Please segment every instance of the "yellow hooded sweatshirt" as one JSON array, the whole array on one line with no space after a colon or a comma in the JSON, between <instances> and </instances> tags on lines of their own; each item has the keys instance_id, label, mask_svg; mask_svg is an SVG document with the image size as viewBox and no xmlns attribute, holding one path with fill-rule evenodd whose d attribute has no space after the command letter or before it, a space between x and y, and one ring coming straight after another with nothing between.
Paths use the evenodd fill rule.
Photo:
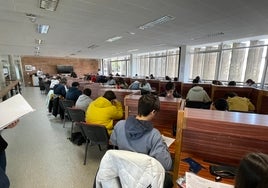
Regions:
<instances>
[{"instance_id":1,"label":"yellow hooded sweatshirt","mask_svg":"<svg viewBox=\"0 0 268 188\"><path fill-rule=\"evenodd\" d=\"M113 127L113 120L121 119L123 116L123 110L121 102L118 101L114 104L113 104L108 100L105 98L101 96L102 97L98 97L97 99L90 103L89 107L87 108L86 115L86 123L98 124L103 125L105 126L107 130L109 135L112 133Z\"/></svg>"}]
</instances>

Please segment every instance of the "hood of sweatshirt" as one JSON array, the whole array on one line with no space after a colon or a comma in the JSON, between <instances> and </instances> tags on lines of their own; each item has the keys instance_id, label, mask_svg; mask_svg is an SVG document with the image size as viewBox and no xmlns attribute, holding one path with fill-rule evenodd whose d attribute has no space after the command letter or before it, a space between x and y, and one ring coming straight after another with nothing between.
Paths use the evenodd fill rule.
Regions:
<instances>
[{"instance_id":1,"label":"hood of sweatshirt","mask_svg":"<svg viewBox=\"0 0 268 188\"><path fill-rule=\"evenodd\" d=\"M203 90L203 87L199 86L194 86L192 89L192 91L198 91L196 92Z\"/></svg>"},{"instance_id":2,"label":"hood of sweatshirt","mask_svg":"<svg viewBox=\"0 0 268 188\"><path fill-rule=\"evenodd\" d=\"M92 106L93 105L98 108L106 108L112 106L112 103L107 99L101 96L102 97L98 97L95 101L92 102Z\"/></svg>"},{"instance_id":3,"label":"hood of sweatshirt","mask_svg":"<svg viewBox=\"0 0 268 188\"><path fill-rule=\"evenodd\" d=\"M126 135L130 140L134 140L138 139L144 135L145 133L150 132L153 128L153 126L151 122L149 121L145 121L136 119L133 115L126 120L125 129Z\"/></svg>"}]
</instances>

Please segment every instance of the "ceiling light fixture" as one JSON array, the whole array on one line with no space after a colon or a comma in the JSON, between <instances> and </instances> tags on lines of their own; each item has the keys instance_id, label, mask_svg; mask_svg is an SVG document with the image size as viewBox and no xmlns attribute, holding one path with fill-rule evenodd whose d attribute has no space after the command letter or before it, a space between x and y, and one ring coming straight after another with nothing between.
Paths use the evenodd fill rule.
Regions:
<instances>
[{"instance_id":1,"label":"ceiling light fixture","mask_svg":"<svg viewBox=\"0 0 268 188\"><path fill-rule=\"evenodd\" d=\"M118 40L122 38L122 36L116 36L112 38L105 40L108 42L113 42Z\"/></svg>"},{"instance_id":2,"label":"ceiling light fixture","mask_svg":"<svg viewBox=\"0 0 268 188\"><path fill-rule=\"evenodd\" d=\"M37 32L41 34L47 34L48 31L50 26L49 25L37 24Z\"/></svg>"},{"instance_id":3,"label":"ceiling light fixture","mask_svg":"<svg viewBox=\"0 0 268 188\"><path fill-rule=\"evenodd\" d=\"M51 11L56 11L56 9L58 5L59 0L40 0L40 8Z\"/></svg>"},{"instance_id":4,"label":"ceiling light fixture","mask_svg":"<svg viewBox=\"0 0 268 188\"><path fill-rule=\"evenodd\" d=\"M37 19L36 15L28 13L26 13L26 17L28 17L31 22L34 23L35 23Z\"/></svg>"},{"instance_id":5,"label":"ceiling light fixture","mask_svg":"<svg viewBox=\"0 0 268 188\"><path fill-rule=\"evenodd\" d=\"M35 44L42 45L40 44L44 44L44 40L40 39L35 39Z\"/></svg>"},{"instance_id":6,"label":"ceiling light fixture","mask_svg":"<svg viewBox=\"0 0 268 188\"><path fill-rule=\"evenodd\" d=\"M94 49L100 46L97 46L99 45L94 44L87 47L90 49Z\"/></svg>"},{"instance_id":7,"label":"ceiling light fixture","mask_svg":"<svg viewBox=\"0 0 268 188\"><path fill-rule=\"evenodd\" d=\"M145 24L141 26L139 26L139 29L143 30L146 29L153 27L156 25L168 22L175 19L175 17L170 15L165 15L167 16L164 16L151 22Z\"/></svg>"},{"instance_id":8,"label":"ceiling light fixture","mask_svg":"<svg viewBox=\"0 0 268 188\"><path fill-rule=\"evenodd\" d=\"M131 49L133 50L128 50L128 52L134 52L140 50L138 49Z\"/></svg>"}]
</instances>

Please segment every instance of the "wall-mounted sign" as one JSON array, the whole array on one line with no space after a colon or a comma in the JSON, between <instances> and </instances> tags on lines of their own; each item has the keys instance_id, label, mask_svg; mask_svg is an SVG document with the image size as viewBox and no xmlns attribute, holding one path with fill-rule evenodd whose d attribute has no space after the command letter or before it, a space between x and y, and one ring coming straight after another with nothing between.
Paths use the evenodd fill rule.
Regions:
<instances>
[{"instance_id":1,"label":"wall-mounted sign","mask_svg":"<svg viewBox=\"0 0 268 188\"><path fill-rule=\"evenodd\" d=\"M32 65L25 65L25 71L32 71Z\"/></svg>"}]
</instances>

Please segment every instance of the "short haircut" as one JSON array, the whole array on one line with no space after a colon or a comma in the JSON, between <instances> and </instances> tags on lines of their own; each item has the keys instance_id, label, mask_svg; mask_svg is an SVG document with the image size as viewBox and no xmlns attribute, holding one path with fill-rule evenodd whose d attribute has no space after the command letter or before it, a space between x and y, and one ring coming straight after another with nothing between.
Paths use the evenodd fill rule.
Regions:
<instances>
[{"instance_id":1,"label":"short haircut","mask_svg":"<svg viewBox=\"0 0 268 188\"><path fill-rule=\"evenodd\" d=\"M215 100L213 104L214 104L214 106L217 110L224 111L228 110L228 104L226 100L222 98L218 98L220 99Z\"/></svg>"},{"instance_id":2,"label":"short haircut","mask_svg":"<svg viewBox=\"0 0 268 188\"><path fill-rule=\"evenodd\" d=\"M138 102L138 115L143 116L148 116L153 110L158 111L160 110L160 102L158 97L152 94L146 94L141 96Z\"/></svg>"},{"instance_id":3,"label":"short haircut","mask_svg":"<svg viewBox=\"0 0 268 188\"><path fill-rule=\"evenodd\" d=\"M73 82L72 85L72 87L76 87L80 85L78 82Z\"/></svg>"},{"instance_id":4,"label":"short haircut","mask_svg":"<svg viewBox=\"0 0 268 188\"><path fill-rule=\"evenodd\" d=\"M234 98L232 97L238 96L237 93L233 92L229 92L225 94L224 97L226 99L229 97Z\"/></svg>"},{"instance_id":5,"label":"short haircut","mask_svg":"<svg viewBox=\"0 0 268 188\"><path fill-rule=\"evenodd\" d=\"M109 90L105 92L103 96L105 98L110 101L114 100L115 98L116 100L116 96L114 92L110 90Z\"/></svg>"},{"instance_id":6,"label":"short haircut","mask_svg":"<svg viewBox=\"0 0 268 188\"><path fill-rule=\"evenodd\" d=\"M168 82L165 87L167 91L174 89L174 84L172 82Z\"/></svg>"},{"instance_id":7,"label":"short haircut","mask_svg":"<svg viewBox=\"0 0 268 188\"><path fill-rule=\"evenodd\" d=\"M236 86L236 82L234 81L230 81L228 84L228 86Z\"/></svg>"},{"instance_id":8,"label":"short haircut","mask_svg":"<svg viewBox=\"0 0 268 188\"><path fill-rule=\"evenodd\" d=\"M67 83L67 79L65 78L61 78L60 83L62 84L66 84Z\"/></svg>"},{"instance_id":9,"label":"short haircut","mask_svg":"<svg viewBox=\"0 0 268 188\"><path fill-rule=\"evenodd\" d=\"M240 162L240 166L239 164L238 170L235 181L235 187L238 188L264 188L268 187L268 156L267 154L259 153L248 153Z\"/></svg>"},{"instance_id":10,"label":"short haircut","mask_svg":"<svg viewBox=\"0 0 268 188\"><path fill-rule=\"evenodd\" d=\"M199 80L197 79L195 79L191 82L194 83L199 83Z\"/></svg>"},{"instance_id":11,"label":"short haircut","mask_svg":"<svg viewBox=\"0 0 268 188\"><path fill-rule=\"evenodd\" d=\"M90 88L86 88L83 90L83 94L88 95L86 96L91 96L91 89Z\"/></svg>"}]
</instances>

